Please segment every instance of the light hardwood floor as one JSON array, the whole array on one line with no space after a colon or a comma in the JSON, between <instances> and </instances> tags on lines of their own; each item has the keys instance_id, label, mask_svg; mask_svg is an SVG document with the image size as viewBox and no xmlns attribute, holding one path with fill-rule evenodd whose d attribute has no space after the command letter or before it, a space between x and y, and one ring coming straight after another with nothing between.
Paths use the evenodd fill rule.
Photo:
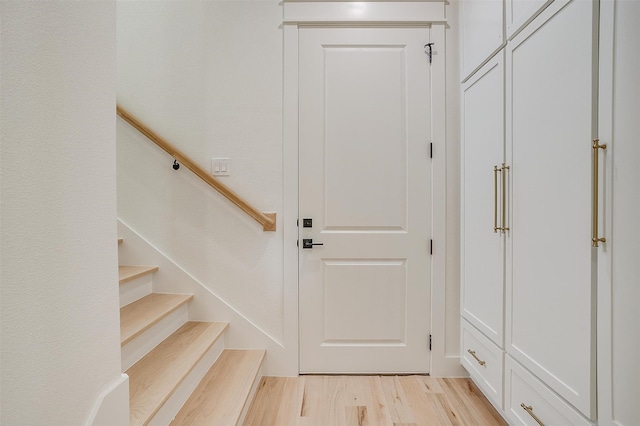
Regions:
<instances>
[{"instance_id":1,"label":"light hardwood floor","mask_svg":"<svg viewBox=\"0 0 640 426\"><path fill-rule=\"evenodd\" d=\"M507 424L469 379L441 379L424 376L301 376L291 378L263 377L245 420L245 425L285 426L289 425L308 426L387 425L391 426L454 425L503 425Z\"/></svg>"}]
</instances>

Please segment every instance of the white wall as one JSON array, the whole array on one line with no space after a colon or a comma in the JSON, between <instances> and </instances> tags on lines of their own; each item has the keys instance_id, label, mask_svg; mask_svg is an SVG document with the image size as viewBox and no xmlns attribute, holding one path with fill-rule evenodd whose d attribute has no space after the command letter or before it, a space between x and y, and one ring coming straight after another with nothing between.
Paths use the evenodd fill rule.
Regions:
<instances>
[{"instance_id":1,"label":"white wall","mask_svg":"<svg viewBox=\"0 0 640 426\"><path fill-rule=\"evenodd\" d=\"M101 394L117 382L121 382L117 274L115 148L115 2L47 2L1 1L0 6L1 23L0 78L0 137L1 297L1 423L5 425L77 425L87 423Z\"/></svg>"},{"instance_id":2,"label":"white wall","mask_svg":"<svg viewBox=\"0 0 640 426\"><path fill-rule=\"evenodd\" d=\"M277 1L176 1L118 1L118 102L209 171L212 157L230 157L232 175L221 180L262 211L282 211L282 29L282 8ZM268 232L184 168L175 173L171 166L173 160L121 121L118 128L118 216L198 280L208 286L220 297L278 341L283 340L283 242L280 221L277 232Z\"/></svg>"},{"instance_id":3,"label":"white wall","mask_svg":"<svg viewBox=\"0 0 640 426\"><path fill-rule=\"evenodd\" d=\"M237 1L162 1L146 2L119 0L118 5L118 102L208 170L211 157L232 157L232 176L223 178L224 182L263 211L278 211L278 232L268 233L183 168L176 172L171 169L172 159L123 122L118 122L118 216L129 226L277 341L284 344L284 296L282 213L283 208L282 71L283 46L282 7L278 0ZM447 137L448 217L447 240L447 354L458 357L459 221L459 78L457 56L457 28L450 26L447 30L447 72L448 108ZM457 1L446 7L454 23L457 15Z\"/></svg>"},{"instance_id":4,"label":"white wall","mask_svg":"<svg viewBox=\"0 0 640 426\"><path fill-rule=\"evenodd\" d=\"M612 136L607 155L613 155L612 188L612 227L607 236L608 253L612 258L611 269L610 308L611 343L607 356L611 357L612 368L610 381L604 389L611 385L611 394L605 397L612 397L611 419L617 421L619 425L632 425L640 422L640 407L638 403L638 393L640 389L640 370L637 366L636 356L640 351L640 334L637 329L640 324L640 311L637 306L640 299L640 268L638 248L640 239L640 225L638 221L640 213L640 172L637 165L640 155L640 144L638 140L640 125L638 118L640 110L640 56L637 49L637 43L640 38L638 23L640 16L640 3L636 1L616 1L615 6L615 37L613 87Z\"/></svg>"}]
</instances>

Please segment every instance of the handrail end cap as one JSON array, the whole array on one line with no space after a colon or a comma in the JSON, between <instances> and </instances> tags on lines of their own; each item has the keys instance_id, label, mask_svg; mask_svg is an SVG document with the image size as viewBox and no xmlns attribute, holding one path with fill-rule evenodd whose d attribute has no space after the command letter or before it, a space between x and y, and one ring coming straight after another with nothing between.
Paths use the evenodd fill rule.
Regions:
<instances>
[{"instance_id":1,"label":"handrail end cap","mask_svg":"<svg viewBox=\"0 0 640 426\"><path fill-rule=\"evenodd\" d=\"M263 231L276 231L276 212L264 212L263 214L268 218L269 218L271 222L263 224Z\"/></svg>"}]
</instances>

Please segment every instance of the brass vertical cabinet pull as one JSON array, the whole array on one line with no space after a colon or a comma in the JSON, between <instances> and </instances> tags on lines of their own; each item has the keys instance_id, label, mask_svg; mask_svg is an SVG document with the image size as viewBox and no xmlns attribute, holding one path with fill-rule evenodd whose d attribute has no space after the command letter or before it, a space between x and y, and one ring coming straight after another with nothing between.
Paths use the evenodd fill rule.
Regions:
<instances>
[{"instance_id":1,"label":"brass vertical cabinet pull","mask_svg":"<svg viewBox=\"0 0 640 426\"><path fill-rule=\"evenodd\" d=\"M601 149L605 150L608 146L605 144L599 144L599 140L595 139L592 146L593 152L593 194L592 198L593 202L592 213L592 247L599 247L599 242L606 242L606 238L598 236L599 208L599 193L598 189L599 177L599 150Z\"/></svg>"},{"instance_id":2,"label":"brass vertical cabinet pull","mask_svg":"<svg viewBox=\"0 0 640 426\"><path fill-rule=\"evenodd\" d=\"M510 229L506 225L506 172L510 167L502 163L501 167L494 166L494 233L497 233L498 230L504 233ZM501 173L501 204L500 211L501 217L500 221L502 226L498 226L498 194L498 173Z\"/></svg>"},{"instance_id":3,"label":"brass vertical cabinet pull","mask_svg":"<svg viewBox=\"0 0 640 426\"><path fill-rule=\"evenodd\" d=\"M477 361L480 366L482 366L486 365L486 362L482 360L481 360L477 357L476 352L470 349L468 349L467 352L472 355L475 360Z\"/></svg>"},{"instance_id":4,"label":"brass vertical cabinet pull","mask_svg":"<svg viewBox=\"0 0 640 426\"><path fill-rule=\"evenodd\" d=\"M532 406L528 406L523 403L519 404L540 426L545 426L543 422L533 413L533 408Z\"/></svg>"},{"instance_id":5,"label":"brass vertical cabinet pull","mask_svg":"<svg viewBox=\"0 0 640 426\"><path fill-rule=\"evenodd\" d=\"M494 233L498 233L496 232L501 228L498 228L497 223L497 214L498 206L497 208L498 198L497 191L498 179L497 175L500 170L497 166L494 166Z\"/></svg>"},{"instance_id":6,"label":"brass vertical cabinet pull","mask_svg":"<svg viewBox=\"0 0 640 426\"><path fill-rule=\"evenodd\" d=\"M510 169L510 167L505 165L505 163L502 163L501 174L502 172L502 216L501 220L502 224L502 229L501 227L503 233L509 230L506 223L506 194L507 190L506 185L506 171Z\"/></svg>"}]
</instances>

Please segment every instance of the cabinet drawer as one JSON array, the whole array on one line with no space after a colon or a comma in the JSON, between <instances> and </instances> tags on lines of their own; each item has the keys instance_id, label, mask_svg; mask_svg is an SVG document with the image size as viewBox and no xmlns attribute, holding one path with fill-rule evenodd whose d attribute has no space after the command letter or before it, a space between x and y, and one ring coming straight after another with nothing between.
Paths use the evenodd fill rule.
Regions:
<instances>
[{"instance_id":1,"label":"cabinet drawer","mask_svg":"<svg viewBox=\"0 0 640 426\"><path fill-rule=\"evenodd\" d=\"M466 320L462 320L462 364L466 369L475 382L481 389L485 395L499 410L503 410L503 366L504 352L470 324Z\"/></svg>"},{"instance_id":2,"label":"cabinet drawer","mask_svg":"<svg viewBox=\"0 0 640 426\"><path fill-rule=\"evenodd\" d=\"M506 416L511 424L536 426L543 425L547 426L560 425L581 425L588 426L592 424L567 403L559 397L549 388L530 373L516 361L507 355L505 362L505 387L506 392L505 405ZM526 410L523 405L530 410Z\"/></svg>"}]
</instances>

